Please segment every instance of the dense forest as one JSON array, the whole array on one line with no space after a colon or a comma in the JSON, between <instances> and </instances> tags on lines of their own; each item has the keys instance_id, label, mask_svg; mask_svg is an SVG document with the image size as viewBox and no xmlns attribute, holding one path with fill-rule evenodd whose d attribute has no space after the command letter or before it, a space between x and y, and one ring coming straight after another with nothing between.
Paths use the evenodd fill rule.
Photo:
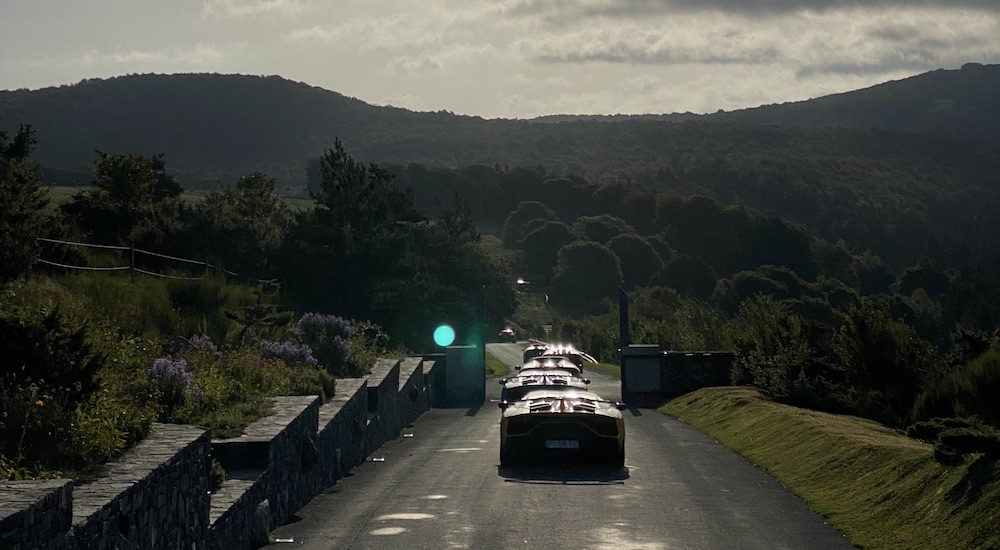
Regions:
<instances>
[{"instance_id":1,"label":"dense forest","mask_svg":"<svg viewBox=\"0 0 1000 550\"><path fill-rule=\"evenodd\" d=\"M232 350L259 343L261 353L283 335L299 336L280 343L287 362L322 365L335 377L364 367L347 361L350 346L414 352L431 350L431 328L441 322L479 331L475 295L485 293L488 332L513 324L523 336L564 338L608 362L617 362L617 294L622 288L631 296L633 339L679 350L735 351L733 383L754 385L775 399L805 407L866 416L938 443L945 462L965 452L999 452L1000 411L992 397L1000 387L1000 249L993 212L1000 204L1000 162L992 136L953 121L935 135L914 120L931 120L920 93L950 94L949 110L985 121L999 109L972 92L995 93L997 68L972 66L892 83L893 94L913 88L907 125L896 128L806 127L809 112L818 125L860 105L844 97L767 113L798 113L800 124L690 116L504 122L376 107L282 79L209 75L135 76L0 96L0 121L23 123L0 134L0 282L3 286L1 351L24 360L3 372L2 397L30 415L41 382L25 374L35 369L78 389L60 393L67 407L82 406L100 387L102 375L137 338L152 339L166 353L179 337ZM168 307L149 320L134 308L101 318L97 312L133 291L104 291L103 274L73 277L65 266L111 269L117 260L134 272L194 280L211 271L208 285L165 282ZM158 417L176 418L188 398L174 390L154 392ZM341 351L315 358L302 337L318 322L330 331L323 342ZM293 210L282 198L281 178L298 182L310 206ZM45 186L73 182L83 188L61 205L48 203ZM7 429L2 440L7 456L26 432ZM65 314L75 293L100 297ZM522 307L544 295L544 320ZM884 95L859 90L859 101L886 102ZM228 291L242 296L220 317ZM152 352L141 346L132 359L141 364ZM968 80L978 74L983 85L970 92ZM197 267L177 268L174 261L187 258ZM69 368L49 364L69 356ZM81 251L70 242L100 247Z\"/></svg>"}]
</instances>

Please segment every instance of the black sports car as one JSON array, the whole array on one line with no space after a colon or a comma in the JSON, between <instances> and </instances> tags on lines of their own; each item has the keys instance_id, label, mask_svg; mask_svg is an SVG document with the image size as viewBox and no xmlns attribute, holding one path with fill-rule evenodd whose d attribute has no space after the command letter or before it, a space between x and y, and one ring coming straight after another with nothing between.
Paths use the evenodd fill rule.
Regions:
<instances>
[{"instance_id":1,"label":"black sports car","mask_svg":"<svg viewBox=\"0 0 1000 550\"><path fill-rule=\"evenodd\" d=\"M500 401L499 407L503 410L500 427L500 464L505 465L530 460L555 461L559 462L576 459L595 460L619 467L624 466L625 448L625 428L621 411L625 408L624 404L604 400L595 393L575 388L543 388L526 393L519 401Z\"/></svg>"}]
</instances>

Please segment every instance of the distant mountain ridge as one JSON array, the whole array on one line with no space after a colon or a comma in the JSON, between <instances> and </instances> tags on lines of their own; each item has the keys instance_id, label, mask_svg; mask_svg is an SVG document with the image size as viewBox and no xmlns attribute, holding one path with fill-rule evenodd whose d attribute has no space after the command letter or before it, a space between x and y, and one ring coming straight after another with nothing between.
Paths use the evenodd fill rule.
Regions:
<instances>
[{"instance_id":1,"label":"distant mountain ridge","mask_svg":"<svg viewBox=\"0 0 1000 550\"><path fill-rule=\"evenodd\" d=\"M965 137L1000 142L1000 65L987 65L968 63L958 70L941 69L904 79L888 82L864 89L802 101L713 114L708 118L725 121L798 127L877 128L885 130Z\"/></svg>"},{"instance_id":2,"label":"distant mountain ridge","mask_svg":"<svg viewBox=\"0 0 1000 550\"><path fill-rule=\"evenodd\" d=\"M322 154L338 137L352 154L365 161L396 163L418 162L430 165L545 166L555 172L574 173L597 179L628 176L633 167L654 168L678 145L708 132L718 141L717 130L704 129L703 124L772 125L790 128L851 128L899 131L1000 143L1000 65L969 64L958 70L940 70L861 90L811 100L708 115L680 114L626 116L551 116L530 120L486 119L443 112L415 112L398 108L376 106L327 90L278 77L206 74L138 75L86 80L77 84L33 90L0 91L0 128L12 134L21 123L32 124L40 143L35 156L46 168L83 171L92 167L95 150L149 155L163 153L169 168L196 179L228 180L254 170L267 172L287 184L304 185L306 160Z\"/></svg>"},{"instance_id":3,"label":"distant mountain ridge","mask_svg":"<svg viewBox=\"0 0 1000 550\"><path fill-rule=\"evenodd\" d=\"M958 136L1000 142L1000 65L986 65L968 62L959 70L937 70L896 81L891 81L863 89L806 100L702 115L691 113L626 115L547 115L532 120L544 122L565 122L585 120L614 121L641 119L674 122L704 120L793 127L876 128L883 130Z\"/></svg>"}]
</instances>

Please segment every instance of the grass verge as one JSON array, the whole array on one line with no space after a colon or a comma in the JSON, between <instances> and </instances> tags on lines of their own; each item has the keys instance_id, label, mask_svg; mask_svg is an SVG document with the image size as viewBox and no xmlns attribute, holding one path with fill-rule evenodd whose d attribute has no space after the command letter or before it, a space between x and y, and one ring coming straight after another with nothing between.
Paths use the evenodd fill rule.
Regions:
<instances>
[{"instance_id":1,"label":"grass verge","mask_svg":"<svg viewBox=\"0 0 1000 550\"><path fill-rule=\"evenodd\" d=\"M486 355L486 378L490 379L503 377L509 374L510 370L506 364L492 355L488 353Z\"/></svg>"},{"instance_id":2,"label":"grass verge","mask_svg":"<svg viewBox=\"0 0 1000 550\"><path fill-rule=\"evenodd\" d=\"M957 466L945 466L935 462L931 445L909 438L879 424L859 418L822 413L770 402L750 388L705 388L674 399L659 409L711 436L758 465L801 498L858 546L867 549L1000 549L1000 466L996 460L974 454Z\"/></svg>"},{"instance_id":3,"label":"grass verge","mask_svg":"<svg viewBox=\"0 0 1000 550\"><path fill-rule=\"evenodd\" d=\"M620 378L621 374L621 369L619 365L607 363L599 363L595 364L591 363L586 363L584 367L586 371L591 370L600 372Z\"/></svg>"}]
</instances>

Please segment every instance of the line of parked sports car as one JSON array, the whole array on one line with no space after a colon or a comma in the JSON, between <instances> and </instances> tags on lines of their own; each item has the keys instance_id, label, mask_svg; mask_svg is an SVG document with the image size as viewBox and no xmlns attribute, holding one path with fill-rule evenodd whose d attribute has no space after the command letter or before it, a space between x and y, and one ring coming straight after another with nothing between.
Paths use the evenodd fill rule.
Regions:
<instances>
[{"instance_id":1,"label":"line of parked sports car","mask_svg":"<svg viewBox=\"0 0 1000 550\"><path fill-rule=\"evenodd\" d=\"M608 401L587 389L591 381L583 376L585 362L597 362L594 358L570 346L556 345L534 341L524 350L523 363L514 376L500 380L503 387L499 406L502 411L500 426L500 462L502 466L528 462L563 463L570 461L596 461L623 468L625 453L625 431L622 412L626 406L619 402Z\"/></svg>"}]
</instances>

